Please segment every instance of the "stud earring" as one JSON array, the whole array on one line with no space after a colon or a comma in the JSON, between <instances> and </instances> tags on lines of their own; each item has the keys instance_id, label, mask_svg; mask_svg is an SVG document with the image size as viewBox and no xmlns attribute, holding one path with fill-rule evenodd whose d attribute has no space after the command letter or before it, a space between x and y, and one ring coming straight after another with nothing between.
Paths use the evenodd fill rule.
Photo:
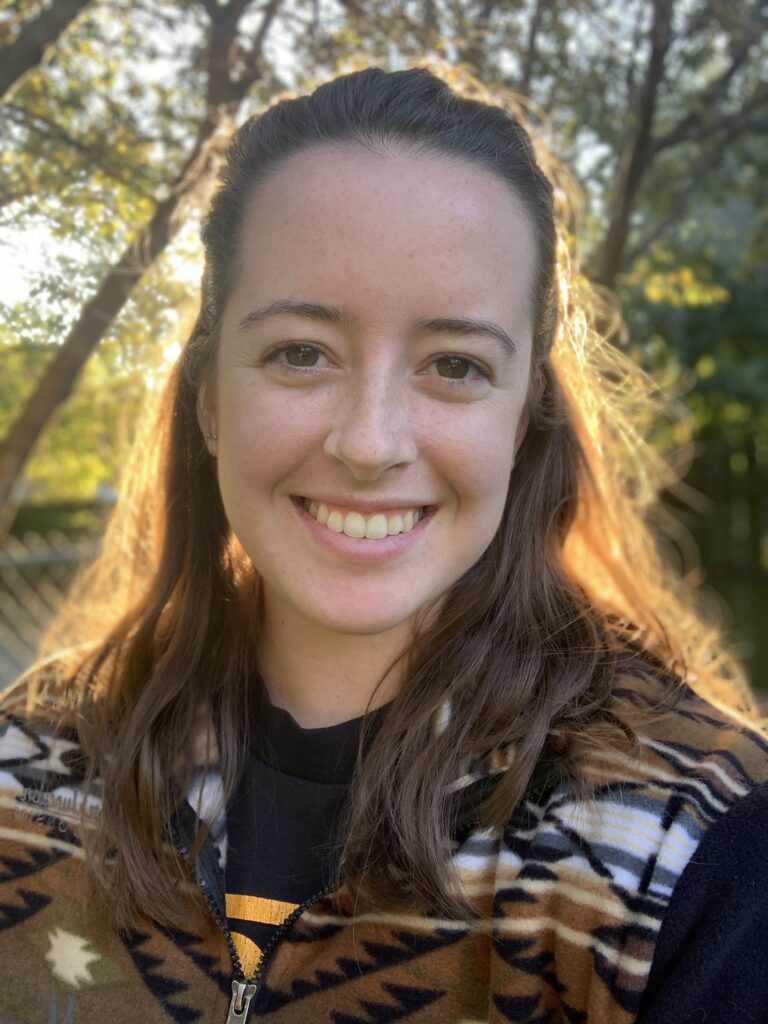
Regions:
<instances>
[{"instance_id":1,"label":"stud earring","mask_svg":"<svg viewBox=\"0 0 768 1024\"><path fill-rule=\"evenodd\" d=\"M210 431L209 430L206 434L207 439L210 440L215 441L217 440L217 436L214 432Z\"/></svg>"}]
</instances>

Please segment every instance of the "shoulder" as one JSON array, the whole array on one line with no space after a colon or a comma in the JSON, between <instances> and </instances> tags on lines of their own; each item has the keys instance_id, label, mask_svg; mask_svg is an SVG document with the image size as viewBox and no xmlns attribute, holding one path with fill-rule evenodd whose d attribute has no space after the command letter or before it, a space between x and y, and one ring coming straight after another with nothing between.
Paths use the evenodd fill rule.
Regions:
<instances>
[{"instance_id":1,"label":"shoulder","mask_svg":"<svg viewBox=\"0 0 768 1024\"><path fill-rule=\"evenodd\" d=\"M672 701L664 681L627 677L615 689L613 715L634 730L635 742L594 744L582 762L586 789L564 782L531 794L516 810L501 835L494 868L500 956L513 967L520 961L523 938L526 956L546 957L560 985L577 978L567 997L592 1020L635 1021L656 953L663 958L662 928L671 951L660 969L667 977L669 962L684 945L691 930L700 930L702 944L717 944L711 928L699 928L707 904L706 885L697 899L703 877L713 892L731 863L743 865L728 881L745 895L757 887L766 847L749 848L749 822L758 819L768 847L768 743L760 724L713 705L686 687L678 688ZM689 1017L642 1017L643 1024L673 1024ZM498 987L512 986L511 976L499 971ZM669 924L677 919L683 936ZM721 900L719 913L728 914Z\"/></svg>"},{"instance_id":2,"label":"shoulder","mask_svg":"<svg viewBox=\"0 0 768 1024\"><path fill-rule=\"evenodd\" d=\"M696 1012L703 1016L711 1006L719 1006L724 1017L745 1022L763 1022L768 1001L768 972L764 969L768 953L768 934L764 925L768 917L768 887L765 883L765 866L768 861L768 783L763 783L739 800L709 828L682 873L662 921L640 1020L645 1024L664 1024L692 1018Z\"/></svg>"},{"instance_id":3,"label":"shoulder","mask_svg":"<svg viewBox=\"0 0 768 1024\"><path fill-rule=\"evenodd\" d=\"M658 886L658 895L668 897L709 829L768 780L768 740L760 722L712 703L683 684L672 690L660 679L622 678L614 693L615 715L632 726L636 741L625 749L607 746L592 753L585 763L585 776L592 788L592 798L582 804L574 800L574 819L584 822L584 836L605 844L625 865L636 864L636 870L627 873L639 887Z\"/></svg>"},{"instance_id":4,"label":"shoulder","mask_svg":"<svg viewBox=\"0 0 768 1024\"><path fill-rule=\"evenodd\" d=\"M633 741L592 744L580 765L588 788L588 798L568 787L551 795L557 806L573 818L573 827L586 837L598 838L608 846L631 847L644 857L650 854L673 870L669 882L680 873L710 826L768 779L768 737L760 721L712 703L683 684L672 687L661 678L621 677L614 691L611 710L614 718L632 731Z\"/></svg>"},{"instance_id":5,"label":"shoulder","mask_svg":"<svg viewBox=\"0 0 768 1024\"><path fill-rule=\"evenodd\" d=\"M0 874L0 903L5 909L0 958L16 955L26 929L32 921L37 929L61 925L64 911L73 922L80 908L92 905L83 865L85 860L85 832L97 823L102 812L98 781L89 781L82 749L76 731L62 722L54 707L28 689L26 680L0 700L0 857L5 869Z\"/></svg>"},{"instance_id":6,"label":"shoulder","mask_svg":"<svg viewBox=\"0 0 768 1024\"><path fill-rule=\"evenodd\" d=\"M631 722L636 719L637 748L633 758L628 758L622 768L631 777L635 772L650 785L654 784L677 790L693 799L697 795L713 820L757 786L768 780L768 735L765 722L736 709L718 705L682 683L673 686L657 676L644 679L626 677L620 680L614 692L614 705L617 716Z\"/></svg>"},{"instance_id":7,"label":"shoulder","mask_svg":"<svg viewBox=\"0 0 768 1024\"><path fill-rule=\"evenodd\" d=\"M76 731L53 721L46 722L35 716L28 716L20 709L4 707L0 709L0 784L5 788L12 788L23 781L33 784L38 788L54 786L75 777L83 779L83 757Z\"/></svg>"},{"instance_id":8,"label":"shoulder","mask_svg":"<svg viewBox=\"0 0 768 1024\"><path fill-rule=\"evenodd\" d=\"M71 710L65 698L67 674L63 663L51 661L35 669L0 697L0 793L2 797L2 812L6 817L9 813L16 823L37 816L41 825L58 823L57 809L65 810L64 818L69 820L73 806L83 800L82 788L86 775L86 764ZM45 812L49 812L49 820L45 822Z\"/></svg>"}]
</instances>

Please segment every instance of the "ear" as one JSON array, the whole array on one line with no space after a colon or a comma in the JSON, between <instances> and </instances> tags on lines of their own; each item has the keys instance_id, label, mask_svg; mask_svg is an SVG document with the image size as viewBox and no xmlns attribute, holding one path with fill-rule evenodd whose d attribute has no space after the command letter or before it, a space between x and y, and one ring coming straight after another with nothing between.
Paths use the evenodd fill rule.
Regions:
<instances>
[{"instance_id":1,"label":"ear","mask_svg":"<svg viewBox=\"0 0 768 1024\"><path fill-rule=\"evenodd\" d=\"M206 385L202 383L197 393L196 408L197 420L207 449L211 455L215 457L217 453L217 432L214 412L210 407Z\"/></svg>"},{"instance_id":2,"label":"ear","mask_svg":"<svg viewBox=\"0 0 768 1024\"><path fill-rule=\"evenodd\" d=\"M527 433L530 423L530 414L531 402L538 404L544 392L546 385L545 373L538 369L532 379L529 394L516 431L514 447L514 459L516 460L518 453Z\"/></svg>"}]
</instances>

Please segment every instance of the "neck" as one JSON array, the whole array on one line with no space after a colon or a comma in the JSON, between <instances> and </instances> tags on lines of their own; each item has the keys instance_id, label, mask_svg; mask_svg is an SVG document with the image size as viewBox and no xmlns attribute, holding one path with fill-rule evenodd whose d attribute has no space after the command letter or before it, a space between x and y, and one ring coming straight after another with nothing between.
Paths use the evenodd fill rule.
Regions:
<instances>
[{"instance_id":1,"label":"neck","mask_svg":"<svg viewBox=\"0 0 768 1024\"><path fill-rule=\"evenodd\" d=\"M398 666L392 664L411 639L411 626L405 624L381 634L361 635L332 632L313 622L309 622L293 610L266 599L263 606L263 617L259 651L259 667L272 703L288 711L301 727L310 728L329 726L358 717L386 703L394 697L399 687L400 675Z\"/></svg>"}]
</instances>

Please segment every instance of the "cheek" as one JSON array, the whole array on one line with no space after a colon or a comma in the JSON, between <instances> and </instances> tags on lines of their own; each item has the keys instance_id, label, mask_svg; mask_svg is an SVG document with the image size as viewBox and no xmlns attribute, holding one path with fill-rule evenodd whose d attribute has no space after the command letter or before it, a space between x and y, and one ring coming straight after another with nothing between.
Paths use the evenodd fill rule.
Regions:
<instances>
[{"instance_id":1,"label":"cheek","mask_svg":"<svg viewBox=\"0 0 768 1024\"><path fill-rule=\"evenodd\" d=\"M471 510L482 520L498 520L503 510L514 460L514 439L518 417L503 413L491 416L466 410L470 414L460 417L447 417L441 422L431 424L429 446L431 460L440 467L441 475L448 481L464 510Z\"/></svg>"},{"instance_id":2,"label":"cheek","mask_svg":"<svg viewBox=\"0 0 768 1024\"><path fill-rule=\"evenodd\" d=\"M251 387L221 393L219 399L219 449L218 454L222 472L229 466L229 471L252 479L262 477L266 480L296 464L305 452L316 446L324 428L324 416L316 403L291 400L291 396L265 388Z\"/></svg>"},{"instance_id":3,"label":"cheek","mask_svg":"<svg viewBox=\"0 0 768 1024\"><path fill-rule=\"evenodd\" d=\"M329 401L319 400L309 392L304 394L263 386L254 386L222 393L219 400L219 422L224 436L247 445L265 444L274 449L281 446L290 447L305 438L314 438L327 428Z\"/></svg>"}]
</instances>

